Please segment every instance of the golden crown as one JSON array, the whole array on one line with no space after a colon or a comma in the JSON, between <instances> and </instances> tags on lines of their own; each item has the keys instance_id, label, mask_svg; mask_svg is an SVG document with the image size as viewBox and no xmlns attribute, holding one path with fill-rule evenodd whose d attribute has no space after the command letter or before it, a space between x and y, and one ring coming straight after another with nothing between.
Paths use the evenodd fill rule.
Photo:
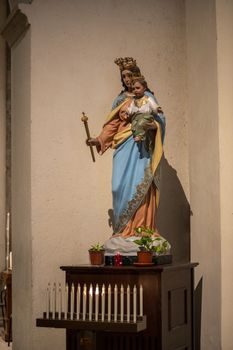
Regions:
<instances>
[{"instance_id":1,"label":"golden crown","mask_svg":"<svg viewBox=\"0 0 233 350\"><path fill-rule=\"evenodd\" d=\"M127 57L123 58L118 58L113 61L119 66L121 72L122 71L127 69L129 70L135 67L137 67L136 60L135 60L131 57Z\"/></svg>"}]
</instances>

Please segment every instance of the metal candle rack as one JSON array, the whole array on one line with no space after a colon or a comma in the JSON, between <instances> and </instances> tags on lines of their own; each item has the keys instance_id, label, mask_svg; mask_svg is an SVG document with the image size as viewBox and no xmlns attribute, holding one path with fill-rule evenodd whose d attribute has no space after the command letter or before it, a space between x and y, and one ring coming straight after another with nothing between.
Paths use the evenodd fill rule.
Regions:
<instances>
[{"instance_id":1,"label":"metal candle rack","mask_svg":"<svg viewBox=\"0 0 233 350\"><path fill-rule=\"evenodd\" d=\"M146 317L143 313L143 288L141 284L138 288L135 284L133 287L129 285L125 288L122 284L113 286L110 284L106 287L104 283L100 288L98 284L94 285L90 284L88 287L86 284L68 285L68 283L62 291L61 283L57 286L55 282L53 285L49 284L46 291L46 310L43 314L43 317L37 319L37 326L42 327L48 327L87 330L122 332L139 332L146 329Z\"/></svg>"}]
</instances>

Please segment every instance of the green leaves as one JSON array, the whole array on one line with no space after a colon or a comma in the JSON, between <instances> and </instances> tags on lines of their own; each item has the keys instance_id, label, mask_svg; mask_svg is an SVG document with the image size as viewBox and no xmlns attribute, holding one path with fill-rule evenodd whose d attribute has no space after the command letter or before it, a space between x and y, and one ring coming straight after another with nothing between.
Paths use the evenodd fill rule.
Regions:
<instances>
[{"instance_id":1,"label":"green leaves","mask_svg":"<svg viewBox=\"0 0 233 350\"><path fill-rule=\"evenodd\" d=\"M135 242L138 246L139 245L140 250L148 251L152 251L154 250L153 245L154 240L155 240L152 236L154 232L154 231L148 228L140 226L140 227L135 228L135 233L136 231L137 235L141 237L140 239L134 240L134 244Z\"/></svg>"},{"instance_id":2,"label":"green leaves","mask_svg":"<svg viewBox=\"0 0 233 350\"><path fill-rule=\"evenodd\" d=\"M104 245L102 245L98 242L97 244L91 246L89 250L90 251L103 251L104 249Z\"/></svg>"},{"instance_id":3,"label":"green leaves","mask_svg":"<svg viewBox=\"0 0 233 350\"><path fill-rule=\"evenodd\" d=\"M165 254L167 251L169 247L168 243L169 242L165 240L163 243L157 246L154 246L154 250L153 251L157 253L159 255ZM159 240L162 240L160 237ZM158 240L158 239L159 238L155 239Z\"/></svg>"},{"instance_id":4,"label":"green leaves","mask_svg":"<svg viewBox=\"0 0 233 350\"><path fill-rule=\"evenodd\" d=\"M141 238L134 240L134 243L136 243L142 251L150 251L154 252L158 255L166 254L169 248L169 244L166 240L164 241L162 237L157 237L153 235L156 233L153 229L141 226L134 229L136 236L137 236ZM155 242L157 242L156 246Z\"/></svg>"},{"instance_id":5,"label":"green leaves","mask_svg":"<svg viewBox=\"0 0 233 350\"><path fill-rule=\"evenodd\" d=\"M144 236L150 236L154 234L155 232L155 231L147 227L141 226L138 227L133 230L138 234Z\"/></svg>"}]
</instances>

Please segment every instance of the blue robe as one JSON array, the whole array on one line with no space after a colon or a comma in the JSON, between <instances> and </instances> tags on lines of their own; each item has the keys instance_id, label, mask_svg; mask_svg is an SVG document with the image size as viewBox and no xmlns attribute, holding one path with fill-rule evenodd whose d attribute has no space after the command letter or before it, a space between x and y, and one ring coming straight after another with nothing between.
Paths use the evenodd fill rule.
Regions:
<instances>
[{"instance_id":1,"label":"blue robe","mask_svg":"<svg viewBox=\"0 0 233 350\"><path fill-rule=\"evenodd\" d=\"M113 109L107 121L104 126L104 129L114 129L112 136L112 146L115 150L113 156L112 187L113 208L114 216L114 234L121 233L129 222L133 217L143 201L152 183L155 184L157 192L159 191L160 171L159 171L162 154L162 147L165 131L165 117L161 114L153 115L157 125L157 129L155 139L155 146L153 152L147 151L143 142L138 143L134 141L131 130L130 122L123 132L123 136L114 142L122 132L115 129L112 126L119 118L118 112L127 99L129 100L128 96L123 93L116 98L113 104ZM150 92L146 92L148 96L154 96Z\"/></svg>"}]
</instances>

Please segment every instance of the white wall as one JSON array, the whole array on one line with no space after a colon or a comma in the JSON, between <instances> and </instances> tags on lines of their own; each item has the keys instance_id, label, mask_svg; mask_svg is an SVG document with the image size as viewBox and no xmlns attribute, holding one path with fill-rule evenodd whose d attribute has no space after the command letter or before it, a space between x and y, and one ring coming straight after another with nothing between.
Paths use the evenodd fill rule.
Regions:
<instances>
[{"instance_id":1,"label":"white wall","mask_svg":"<svg viewBox=\"0 0 233 350\"><path fill-rule=\"evenodd\" d=\"M5 108L6 106L5 102L6 98L6 90L5 92L6 85L5 76L6 62L6 58L5 43L4 39L0 35L0 271L3 271L5 268L5 174L6 170L5 157L5 142L6 112ZM6 6L4 1L0 1L0 27L4 23L6 16Z\"/></svg>"},{"instance_id":2,"label":"white wall","mask_svg":"<svg viewBox=\"0 0 233 350\"><path fill-rule=\"evenodd\" d=\"M219 177L219 149L218 108L217 63L216 30L215 1L211 0L205 1L191 1L186 1L187 29L188 73L189 105L189 113L190 171L190 201L192 213L191 222L191 237L192 259L200 264L196 271L196 280L203 276L202 332L202 349L220 350L221 346L221 257L220 222L220 200Z\"/></svg>"},{"instance_id":3,"label":"white wall","mask_svg":"<svg viewBox=\"0 0 233 350\"><path fill-rule=\"evenodd\" d=\"M233 109L232 99L233 47L232 41L233 25L233 3L229 1L196 1L186 0L187 28L189 110L190 170L190 202L193 215L191 221L191 236L192 260L198 261L200 264L196 274L196 280L203 276L202 331L202 349L228 350L232 348L233 340L232 327L233 321L232 316L231 298L233 291L233 280L231 271L232 261L232 243L233 207L232 203L233 187L232 183L233 163L231 150L233 145L232 133L233 129L232 113Z\"/></svg>"},{"instance_id":4,"label":"white wall","mask_svg":"<svg viewBox=\"0 0 233 350\"><path fill-rule=\"evenodd\" d=\"M233 234L232 236L233 218L233 205L232 201L233 195L233 183L232 179L233 169L233 159L232 155L233 145L233 82L232 78L233 74L233 43L232 39L233 29L233 2L224 0L216 0L217 26L217 45L218 67L218 88L219 94L218 98L219 116L219 137L220 159L220 192L221 214L221 288L221 305L222 303L221 317L222 349L227 350L232 350L233 338L232 327L233 323L232 300L233 288L232 259Z\"/></svg>"},{"instance_id":5,"label":"white wall","mask_svg":"<svg viewBox=\"0 0 233 350\"><path fill-rule=\"evenodd\" d=\"M90 127L92 135L97 135L113 100L121 89L118 67L112 62L118 56L131 56L135 57L152 90L154 90L168 117L168 128L165 150L168 163L175 169L185 192L188 196L188 164L186 102L186 72L184 2L179 0L171 1L156 1L148 0L142 4L141 1L87 1L83 2L71 1L42 1L33 1L30 6L21 6L31 24L31 31L14 50L14 107L15 151L14 195L18 198L13 215L15 219L14 234L14 263L19 265L14 278L15 288L23 273L25 278L24 284L28 289L21 297L14 295L15 306L20 313L19 301L27 314L24 324L20 324L19 320L13 320L14 346L16 350L63 349L65 339L63 330L40 329L35 327L35 319L40 316L45 308L45 291L48 281L64 281L64 274L59 271L59 266L84 263L88 261L87 249L93 242L106 240L111 234L111 230L108 226L108 210L111 206L111 150L102 157L97 157L97 163L92 163L89 151L85 144L85 132L79 116L84 109L90 118ZM32 333L25 329L30 322ZM29 301L26 307L23 301L27 296ZM25 189L19 198L19 188ZM24 274L24 263L28 267ZM19 336L20 332L23 339L23 344ZM20 211L15 210L20 206Z\"/></svg>"}]
</instances>

